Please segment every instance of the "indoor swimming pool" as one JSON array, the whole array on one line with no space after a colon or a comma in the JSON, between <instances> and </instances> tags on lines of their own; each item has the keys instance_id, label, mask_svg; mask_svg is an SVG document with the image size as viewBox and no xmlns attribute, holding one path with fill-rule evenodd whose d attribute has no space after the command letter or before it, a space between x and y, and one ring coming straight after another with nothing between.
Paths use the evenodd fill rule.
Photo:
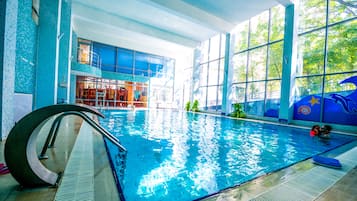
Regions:
<instances>
[{"instance_id":1,"label":"indoor swimming pool","mask_svg":"<svg viewBox=\"0 0 357 201\"><path fill-rule=\"evenodd\" d=\"M100 119L100 123L110 132L118 138L127 151L126 159L121 162L117 149L108 142L109 154L119 179L125 200L130 201L144 200L151 201L163 200L178 201L188 201L202 198L228 188L239 185L250 180L293 164L357 139L354 137L332 133L331 139L323 140L309 136L309 129L305 129L255 122L238 120L217 116L168 110L136 111L125 111L113 110L103 112L105 119Z\"/></svg>"}]
</instances>

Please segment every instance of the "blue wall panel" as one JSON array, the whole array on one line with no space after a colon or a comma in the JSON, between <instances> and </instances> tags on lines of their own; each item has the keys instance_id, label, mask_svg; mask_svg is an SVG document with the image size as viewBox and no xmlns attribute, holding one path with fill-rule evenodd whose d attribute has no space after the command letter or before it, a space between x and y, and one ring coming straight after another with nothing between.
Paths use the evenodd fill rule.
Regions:
<instances>
[{"instance_id":1,"label":"blue wall panel","mask_svg":"<svg viewBox=\"0 0 357 201\"><path fill-rule=\"evenodd\" d=\"M152 77L157 76L158 72L162 72L162 70L169 67L165 61L165 59L170 61L174 59L172 59L146 53L140 52L135 51L103 44L97 42L93 42L93 53L99 55L101 60L101 68L103 71L116 72L124 74Z\"/></svg>"}]
</instances>

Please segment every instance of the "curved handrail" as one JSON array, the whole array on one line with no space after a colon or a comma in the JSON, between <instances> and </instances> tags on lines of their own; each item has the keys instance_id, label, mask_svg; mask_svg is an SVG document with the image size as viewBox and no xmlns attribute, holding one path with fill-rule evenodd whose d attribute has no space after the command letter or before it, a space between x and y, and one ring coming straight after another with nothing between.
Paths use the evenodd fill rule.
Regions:
<instances>
[{"instance_id":1,"label":"curved handrail","mask_svg":"<svg viewBox=\"0 0 357 201\"><path fill-rule=\"evenodd\" d=\"M4 151L5 161L12 175L21 185L31 187L45 185L56 185L59 179L59 174L51 171L44 166L39 160L36 151L37 141L37 137L42 126L48 121L49 117L66 112L71 112L75 111L80 112L88 112L103 117L105 116L97 110L84 105L66 104L60 104L58 105L53 105L41 108L28 114L19 121L11 130L7 138ZM118 140L111 135L108 135L110 140L117 144L119 143ZM88 115L84 118L88 121ZM99 130L104 128L95 128ZM92 122L88 124L94 124Z\"/></svg>"},{"instance_id":2,"label":"curved handrail","mask_svg":"<svg viewBox=\"0 0 357 201\"><path fill-rule=\"evenodd\" d=\"M56 139L59 126L61 121L65 116L70 115L74 115L79 116L82 118L95 129L101 134L118 147L121 151L126 152L127 150L120 144L119 140L100 125L93 120L85 114L82 112L74 111L70 111L62 114L57 117L56 118L53 123L51 127L51 129L44 145L40 154L39 158L42 159L46 159L45 153L46 153L48 147L50 147L54 146L54 143Z\"/></svg>"}]
</instances>

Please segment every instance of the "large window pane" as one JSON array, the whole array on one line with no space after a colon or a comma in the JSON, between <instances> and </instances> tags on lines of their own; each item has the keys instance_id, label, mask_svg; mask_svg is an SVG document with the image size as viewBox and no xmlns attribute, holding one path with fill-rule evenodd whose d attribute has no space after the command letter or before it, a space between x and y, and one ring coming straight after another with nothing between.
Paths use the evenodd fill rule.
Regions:
<instances>
[{"instance_id":1,"label":"large window pane","mask_svg":"<svg viewBox=\"0 0 357 201\"><path fill-rule=\"evenodd\" d=\"M209 60L219 59L217 58L219 58L220 46L220 34L217 35L210 39L210 45L209 56Z\"/></svg>"},{"instance_id":2,"label":"large window pane","mask_svg":"<svg viewBox=\"0 0 357 201\"><path fill-rule=\"evenodd\" d=\"M133 54L134 52L132 51L119 48L117 52L117 63L118 69L117 69L119 73L133 74L133 62L134 58Z\"/></svg>"},{"instance_id":3,"label":"large window pane","mask_svg":"<svg viewBox=\"0 0 357 201\"><path fill-rule=\"evenodd\" d=\"M208 87L207 101L207 105L208 109L214 110L216 109L215 107L217 104L217 86L210 86L212 87Z\"/></svg>"},{"instance_id":4,"label":"large window pane","mask_svg":"<svg viewBox=\"0 0 357 201\"><path fill-rule=\"evenodd\" d=\"M309 95L315 95L319 94L319 96L322 92L322 84L323 76L313 76L311 77L301 78L297 78L295 82L296 86L296 100L300 99L302 97Z\"/></svg>"},{"instance_id":5,"label":"large window pane","mask_svg":"<svg viewBox=\"0 0 357 201\"><path fill-rule=\"evenodd\" d=\"M299 37L298 52L298 60L297 75L305 75L322 74L324 69L324 52L325 34L325 30L319 30L321 31L316 31Z\"/></svg>"},{"instance_id":6,"label":"large window pane","mask_svg":"<svg viewBox=\"0 0 357 201\"><path fill-rule=\"evenodd\" d=\"M223 58L224 58L225 54L226 40L226 35L225 34L221 34L221 46L220 57Z\"/></svg>"},{"instance_id":7,"label":"large window pane","mask_svg":"<svg viewBox=\"0 0 357 201\"><path fill-rule=\"evenodd\" d=\"M248 83L247 90L247 99L246 108L245 108L247 113L253 115L258 115L262 116L264 113L264 100L265 86L265 82L251 82L253 83Z\"/></svg>"},{"instance_id":8,"label":"large window pane","mask_svg":"<svg viewBox=\"0 0 357 201\"><path fill-rule=\"evenodd\" d=\"M354 0L346 0L342 1L330 0L329 3L329 24L352 18L357 16L357 10L356 1Z\"/></svg>"},{"instance_id":9,"label":"large window pane","mask_svg":"<svg viewBox=\"0 0 357 201\"><path fill-rule=\"evenodd\" d=\"M231 93L230 97L229 97L232 103L244 103L245 101L246 85L245 83L241 84L236 84L232 85L231 92Z\"/></svg>"},{"instance_id":10,"label":"large window pane","mask_svg":"<svg viewBox=\"0 0 357 201\"><path fill-rule=\"evenodd\" d=\"M249 57L248 76L248 81L263 80L265 80L266 76L266 64L267 50L267 46L250 51Z\"/></svg>"},{"instance_id":11,"label":"large window pane","mask_svg":"<svg viewBox=\"0 0 357 201\"><path fill-rule=\"evenodd\" d=\"M280 97L281 81L279 80L273 80L275 81L271 81L267 82L266 100L265 103L265 116L274 117L278 117L278 114L280 102Z\"/></svg>"},{"instance_id":12,"label":"large window pane","mask_svg":"<svg viewBox=\"0 0 357 201\"><path fill-rule=\"evenodd\" d=\"M224 78L224 57L223 59L220 59L219 63L220 61L219 74L219 84L223 84Z\"/></svg>"},{"instance_id":13,"label":"large window pane","mask_svg":"<svg viewBox=\"0 0 357 201\"><path fill-rule=\"evenodd\" d=\"M310 30L324 26L326 21L326 0L300 0L299 3L299 27L298 29L299 33L305 32Z\"/></svg>"},{"instance_id":14,"label":"large window pane","mask_svg":"<svg viewBox=\"0 0 357 201\"><path fill-rule=\"evenodd\" d=\"M250 47L252 47L260 45L267 43L268 37L268 25L269 13L270 12L266 11L262 13L252 18L251 17L250 34Z\"/></svg>"},{"instance_id":15,"label":"large window pane","mask_svg":"<svg viewBox=\"0 0 357 201\"><path fill-rule=\"evenodd\" d=\"M222 105L222 100L223 90L223 86L221 85L219 86L218 87L218 93L217 102L217 106L221 106L218 108L216 109L219 110L220 110Z\"/></svg>"},{"instance_id":16,"label":"large window pane","mask_svg":"<svg viewBox=\"0 0 357 201\"><path fill-rule=\"evenodd\" d=\"M200 70L199 68L200 71L199 76L200 74L200 78L199 80L200 86L207 86L207 72L208 74L207 64L203 64L199 66Z\"/></svg>"},{"instance_id":17,"label":"large window pane","mask_svg":"<svg viewBox=\"0 0 357 201\"><path fill-rule=\"evenodd\" d=\"M253 101L260 100L264 100L265 84L265 82L250 82L252 83L248 83L247 90L247 101Z\"/></svg>"},{"instance_id":18,"label":"large window pane","mask_svg":"<svg viewBox=\"0 0 357 201\"><path fill-rule=\"evenodd\" d=\"M203 42L202 43L200 47L201 49L200 48L201 54L200 63L203 63L208 61L209 44L209 40L207 40Z\"/></svg>"},{"instance_id":19,"label":"large window pane","mask_svg":"<svg viewBox=\"0 0 357 201\"><path fill-rule=\"evenodd\" d=\"M206 107L206 96L207 92L206 94L207 87L200 87L197 94L196 92L194 95L194 100L198 100L199 104L199 108L203 108Z\"/></svg>"},{"instance_id":20,"label":"large window pane","mask_svg":"<svg viewBox=\"0 0 357 201\"><path fill-rule=\"evenodd\" d=\"M282 73L282 67L283 49L283 42L278 42L280 43L276 43L269 46L269 58L268 75L268 79L281 79Z\"/></svg>"},{"instance_id":21,"label":"large window pane","mask_svg":"<svg viewBox=\"0 0 357 201\"><path fill-rule=\"evenodd\" d=\"M234 53L244 50L248 48L248 39L249 25L249 21L245 21L237 26L236 27L232 32L232 42L234 46Z\"/></svg>"},{"instance_id":22,"label":"large window pane","mask_svg":"<svg viewBox=\"0 0 357 201\"><path fill-rule=\"evenodd\" d=\"M327 94L335 92L340 92L349 91L349 93L354 91L356 88L356 86L352 83L351 82L341 83L344 80L354 76L357 76L357 73L350 73L348 74L339 74L328 76L325 77L325 82L324 93Z\"/></svg>"},{"instance_id":23,"label":"large window pane","mask_svg":"<svg viewBox=\"0 0 357 201\"><path fill-rule=\"evenodd\" d=\"M235 55L234 54L232 61L233 59L233 72L234 70L233 79L233 83L240 82L245 82L246 80L246 73L247 57L247 53L243 53Z\"/></svg>"},{"instance_id":24,"label":"large window pane","mask_svg":"<svg viewBox=\"0 0 357 201\"><path fill-rule=\"evenodd\" d=\"M329 73L341 72L357 70L357 20L347 23L339 24L334 26L329 29L328 44L328 52L327 56L328 62L326 68L326 72Z\"/></svg>"},{"instance_id":25,"label":"large window pane","mask_svg":"<svg viewBox=\"0 0 357 201\"><path fill-rule=\"evenodd\" d=\"M209 70L208 74L209 78L208 79L208 85L216 85L218 84L219 68L219 60L212 62L209 63Z\"/></svg>"},{"instance_id":26,"label":"large window pane","mask_svg":"<svg viewBox=\"0 0 357 201\"><path fill-rule=\"evenodd\" d=\"M89 66L90 62L90 55L91 57L90 50L90 44L84 43L80 43L79 41L78 56L78 62L84 64L88 64Z\"/></svg>"},{"instance_id":27,"label":"large window pane","mask_svg":"<svg viewBox=\"0 0 357 201\"><path fill-rule=\"evenodd\" d=\"M107 71L115 71L115 63L116 65L115 58L116 52L115 47L98 43L93 43L93 51L100 57L102 65L102 70Z\"/></svg>"},{"instance_id":28,"label":"large window pane","mask_svg":"<svg viewBox=\"0 0 357 201\"><path fill-rule=\"evenodd\" d=\"M279 6L273 7L271 10L271 18L270 37L270 41L273 41L283 39L284 35L284 29L285 7L284 7L280 5Z\"/></svg>"}]
</instances>

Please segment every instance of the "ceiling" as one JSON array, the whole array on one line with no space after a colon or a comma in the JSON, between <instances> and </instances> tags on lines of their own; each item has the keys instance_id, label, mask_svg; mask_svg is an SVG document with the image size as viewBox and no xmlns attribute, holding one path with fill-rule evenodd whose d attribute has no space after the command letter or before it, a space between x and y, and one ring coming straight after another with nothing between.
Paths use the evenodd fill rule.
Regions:
<instances>
[{"instance_id":1,"label":"ceiling","mask_svg":"<svg viewBox=\"0 0 357 201\"><path fill-rule=\"evenodd\" d=\"M72 0L72 10L73 28L78 36L87 39L117 46L165 56L171 56L180 52L186 52L197 46L202 41L206 40L219 33L225 33L230 31L238 24L261 12L279 4L286 5L291 4L291 0L187 0Z\"/></svg>"}]
</instances>

